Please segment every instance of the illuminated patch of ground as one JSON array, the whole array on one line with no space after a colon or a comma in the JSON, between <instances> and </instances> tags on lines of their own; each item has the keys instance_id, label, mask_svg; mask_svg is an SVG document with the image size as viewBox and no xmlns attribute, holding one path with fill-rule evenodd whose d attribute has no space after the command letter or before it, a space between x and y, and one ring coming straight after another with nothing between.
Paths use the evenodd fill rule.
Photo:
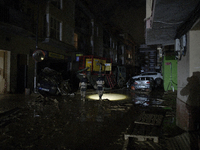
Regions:
<instances>
[{"instance_id":1,"label":"illuminated patch of ground","mask_svg":"<svg viewBox=\"0 0 200 150\"><path fill-rule=\"evenodd\" d=\"M126 95L113 93L105 93L104 95L103 93L102 99L106 99L112 101L124 100L128 97ZM94 95L90 95L89 94L88 99L96 100L99 100L99 98L98 94L92 94Z\"/></svg>"}]
</instances>

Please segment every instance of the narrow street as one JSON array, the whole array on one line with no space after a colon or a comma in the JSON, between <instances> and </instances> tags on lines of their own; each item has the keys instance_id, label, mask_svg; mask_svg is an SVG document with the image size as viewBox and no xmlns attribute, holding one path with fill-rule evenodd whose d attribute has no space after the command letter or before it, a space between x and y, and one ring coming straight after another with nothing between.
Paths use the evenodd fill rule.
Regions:
<instances>
[{"instance_id":1,"label":"narrow street","mask_svg":"<svg viewBox=\"0 0 200 150\"><path fill-rule=\"evenodd\" d=\"M177 1L155 0L74 0L0 0L1 13L0 20L0 130L0 150L200 150L200 58L200 41L200 0L181 0Z\"/></svg>"},{"instance_id":2,"label":"narrow street","mask_svg":"<svg viewBox=\"0 0 200 150\"><path fill-rule=\"evenodd\" d=\"M163 133L164 130L160 129L159 136L159 142L155 143L153 140L149 140L142 142L138 142L137 139L128 138L130 139L128 144L125 143L125 135L128 135L130 130L132 130L134 121L145 112L150 113L165 115L168 109L173 109L172 106L166 107L165 108L159 107L166 104L160 102L163 96L163 92L153 92L151 96L145 95L151 99L148 106L142 106L135 103L138 98L138 94L126 89L117 89L119 90L106 91L103 95L112 95L117 94L118 98L120 93L127 97L118 101L107 98L101 101L97 100L92 100L87 97L85 101L81 101L79 92L70 95L57 97L43 98L39 94L23 95L0 95L0 108L1 112L0 117L1 122L0 127L1 134L0 139L0 149L31 149L29 150L41 149L50 150L55 149L60 150L64 149L71 150L88 150L92 149L99 150L111 150L134 149L167 149L166 146L165 136L170 136L170 134L178 134L178 130L174 129L173 133ZM90 90L92 91L88 91L87 96L96 94L96 91ZM167 124L174 123L171 119ZM145 93L139 93L140 96L147 94ZM168 101L171 102L169 97Z\"/></svg>"}]
</instances>

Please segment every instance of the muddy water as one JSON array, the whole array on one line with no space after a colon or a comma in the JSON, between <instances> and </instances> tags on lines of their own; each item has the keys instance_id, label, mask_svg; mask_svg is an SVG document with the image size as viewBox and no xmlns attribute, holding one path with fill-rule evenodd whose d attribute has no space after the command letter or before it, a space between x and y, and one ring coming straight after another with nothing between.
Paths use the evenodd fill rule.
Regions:
<instances>
[{"instance_id":1,"label":"muddy water","mask_svg":"<svg viewBox=\"0 0 200 150\"><path fill-rule=\"evenodd\" d=\"M41 97L33 97L26 99L25 103L22 108L20 117L14 119L9 122L9 124L1 128L0 145L0 149L46 149L44 150L53 149L66 149L71 150L76 149L85 150L93 149L98 150L122 149L124 143L124 139L123 135L126 131L129 125L140 112L139 108L135 106L131 93L127 90L119 90L117 91L110 91L110 95L112 93L123 94L127 96L126 99L117 101L107 98L100 101L87 98L85 101L82 101L79 94L72 96L53 97L45 99Z\"/></svg>"},{"instance_id":2,"label":"muddy water","mask_svg":"<svg viewBox=\"0 0 200 150\"><path fill-rule=\"evenodd\" d=\"M125 89L115 90L105 92L102 101L98 101L98 96L94 99L90 98L89 95L95 95L95 91L88 92L86 100L82 101L79 94L65 96L45 98L38 95L36 96L32 96L14 95L6 97L0 97L1 102L0 107L2 112L9 109L17 107L21 108L19 113L14 115L10 115L7 120L8 124L4 126L0 126L1 131L0 140L0 149L31 149L29 150L42 149L48 150L56 149L60 150L64 149L73 150L88 150L92 149L99 150L121 150L124 145L124 133L126 133L131 123L144 111L149 111L163 105L163 101L161 99L164 93L160 92L152 92L151 94L143 92L135 92ZM125 99L120 99L120 94L126 95ZM113 97L117 93L117 98Z\"/></svg>"}]
</instances>

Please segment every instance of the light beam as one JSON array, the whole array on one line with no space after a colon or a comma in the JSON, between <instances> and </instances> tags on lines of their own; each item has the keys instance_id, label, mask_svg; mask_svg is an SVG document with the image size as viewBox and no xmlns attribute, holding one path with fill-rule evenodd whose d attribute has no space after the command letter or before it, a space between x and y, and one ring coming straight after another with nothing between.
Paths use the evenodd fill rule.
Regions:
<instances>
[{"instance_id":1,"label":"light beam","mask_svg":"<svg viewBox=\"0 0 200 150\"><path fill-rule=\"evenodd\" d=\"M102 100L105 99L112 101L124 100L127 99L127 96L122 94L110 93L105 93L104 95L103 93ZM98 94L95 94L87 96L88 99L97 100L99 100L99 98Z\"/></svg>"}]
</instances>

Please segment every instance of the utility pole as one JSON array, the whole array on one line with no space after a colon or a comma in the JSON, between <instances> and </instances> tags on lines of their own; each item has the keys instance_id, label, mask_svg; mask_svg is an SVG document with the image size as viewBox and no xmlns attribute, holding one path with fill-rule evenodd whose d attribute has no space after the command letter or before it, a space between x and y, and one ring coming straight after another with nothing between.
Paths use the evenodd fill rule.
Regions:
<instances>
[{"instance_id":1,"label":"utility pole","mask_svg":"<svg viewBox=\"0 0 200 150\"><path fill-rule=\"evenodd\" d=\"M39 0L37 3L37 12L36 27L36 51L38 48L38 29L39 15ZM37 93L37 61L35 61L34 74L34 93Z\"/></svg>"}]
</instances>

